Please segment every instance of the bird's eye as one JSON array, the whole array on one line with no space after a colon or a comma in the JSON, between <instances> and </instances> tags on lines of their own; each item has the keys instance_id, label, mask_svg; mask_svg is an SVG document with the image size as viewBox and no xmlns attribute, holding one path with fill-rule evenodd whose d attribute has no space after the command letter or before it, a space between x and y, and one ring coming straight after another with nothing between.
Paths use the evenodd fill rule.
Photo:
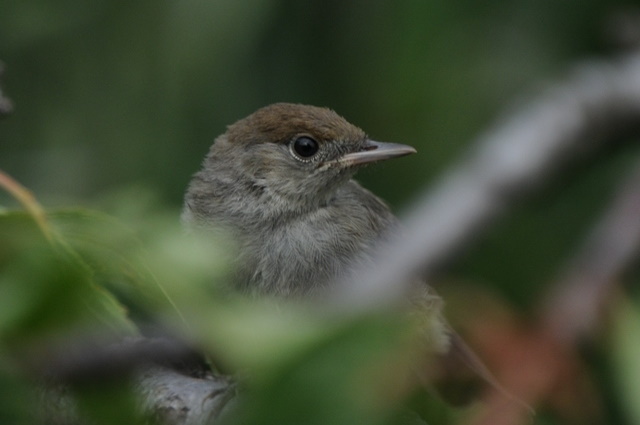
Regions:
<instances>
[{"instance_id":1,"label":"bird's eye","mask_svg":"<svg viewBox=\"0 0 640 425\"><path fill-rule=\"evenodd\" d=\"M295 154L302 159L307 159L311 157L317 153L319 149L318 143L313 139L307 136L300 136L294 140L291 146L292 149Z\"/></svg>"}]
</instances>

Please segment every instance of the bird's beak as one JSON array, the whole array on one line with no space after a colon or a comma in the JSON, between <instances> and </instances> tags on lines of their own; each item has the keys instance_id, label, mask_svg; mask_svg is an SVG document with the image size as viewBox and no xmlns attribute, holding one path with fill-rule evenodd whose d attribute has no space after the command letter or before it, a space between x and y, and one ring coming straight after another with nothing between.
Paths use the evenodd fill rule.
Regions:
<instances>
[{"instance_id":1,"label":"bird's beak","mask_svg":"<svg viewBox=\"0 0 640 425\"><path fill-rule=\"evenodd\" d=\"M339 159L340 163L350 166L363 164L380 161L416 153L416 150L411 146L400 144L379 142L371 140L367 140L364 146L360 151L346 154Z\"/></svg>"}]
</instances>

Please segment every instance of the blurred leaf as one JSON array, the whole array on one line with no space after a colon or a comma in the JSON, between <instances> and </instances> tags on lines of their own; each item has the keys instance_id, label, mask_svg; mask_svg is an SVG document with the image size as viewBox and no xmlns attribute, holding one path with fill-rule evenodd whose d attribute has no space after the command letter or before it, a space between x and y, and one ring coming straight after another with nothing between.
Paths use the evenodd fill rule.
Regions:
<instances>
[{"instance_id":1,"label":"blurred leaf","mask_svg":"<svg viewBox=\"0 0 640 425\"><path fill-rule=\"evenodd\" d=\"M140 238L143 229L135 231L123 222L101 212L83 209L53 211L49 216L53 226L69 249L73 250L91 270L95 281L116 294L130 306L140 309L152 309L163 303L170 304L169 298L146 263L145 257L146 251L143 242ZM162 232L166 229L156 225L152 231Z\"/></svg>"},{"instance_id":2,"label":"blurred leaf","mask_svg":"<svg viewBox=\"0 0 640 425\"><path fill-rule=\"evenodd\" d=\"M32 425L35 419L34 410L34 405L37 401L36 393L28 381L24 379L10 361L6 358L4 353L0 349L0 423L5 424L22 425Z\"/></svg>"},{"instance_id":3,"label":"blurred leaf","mask_svg":"<svg viewBox=\"0 0 640 425\"><path fill-rule=\"evenodd\" d=\"M47 240L30 216L24 213L15 212L0 214L0 239L2 243L0 250L0 289L4 295L0 299L0 337L5 343L7 339L31 340L50 337L75 329L105 328L117 333L131 333L134 329L120 303L109 293L95 284L91 270L76 253L64 245L63 239L57 239L52 244Z\"/></svg>"},{"instance_id":4,"label":"blurred leaf","mask_svg":"<svg viewBox=\"0 0 640 425\"><path fill-rule=\"evenodd\" d=\"M640 306L627 299L620 297L614 311L614 322L612 332L613 355L614 369L617 373L618 395L622 405L628 415L629 423L640 424L640 389Z\"/></svg>"},{"instance_id":5,"label":"blurred leaf","mask_svg":"<svg viewBox=\"0 0 640 425\"><path fill-rule=\"evenodd\" d=\"M324 336L308 342L305 348L299 347L293 355L276 367L272 366L270 374L250 383L248 395L242 401L230 424L274 424L293 423L316 424L344 424L365 423L369 424L408 423L417 419L407 415L408 422L396 422L402 414L401 408L408 386L410 349L400 321L394 315L381 315L346 321L327 330Z\"/></svg>"},{"instance_id":6,"label":"blurred leaf","mask_svg":"<svg viewBox=\"0 0 640 425\"><path fill-rule=\"evenodd\" d=\"M101 381L73 387L75 400L77 401L79 409L93 424L100 425L112 425L116 424L120 425L137 424L141 423L135 401L135 397L132 384L126 379L118 379L111 381Z\"/></svg>"}]
</instances>

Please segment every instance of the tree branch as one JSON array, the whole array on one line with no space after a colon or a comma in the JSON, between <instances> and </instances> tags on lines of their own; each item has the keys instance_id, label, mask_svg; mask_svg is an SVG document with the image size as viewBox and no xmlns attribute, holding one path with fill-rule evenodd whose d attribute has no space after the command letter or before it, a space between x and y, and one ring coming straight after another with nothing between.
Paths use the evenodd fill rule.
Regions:
<instances>
[{"instance_id":1,"label":"tree branch","mask_svg":"<svg viewBox=\"0 0 640 425\"><path fill-rule=\"evenodd\" d=\"M622 135L637 132L640 121L640 54L636 52L612 62L592 62L581 65L563 82L551 86L545 93L517 108L476 141L465 159L459 162L433 189L426 192L409 212L405 221L406 231L404 236L379 250L375 267L366 267L356 273L357 279L343 282L339 287L336 303L349 311L399 299L407 293L415 275L423 275L429 282L444 263L448 263L485 231L488 225L552 175L556 171Z\"/></svg>"}]
</instances>

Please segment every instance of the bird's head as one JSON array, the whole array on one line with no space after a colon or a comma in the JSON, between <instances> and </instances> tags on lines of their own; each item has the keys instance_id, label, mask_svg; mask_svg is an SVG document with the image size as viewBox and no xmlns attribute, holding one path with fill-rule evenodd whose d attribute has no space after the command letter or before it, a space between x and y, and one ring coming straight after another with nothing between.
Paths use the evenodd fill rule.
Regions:
<instances>
[{"instance_id":1,"label":"bird's head","mask_svg":"<svg viewBox=\"0 0 640 425\"><path fill-rule=\"evenodd\" d=\"M277 103L263 108L229 126L227 132L215 141L208 158L209 166L217 168L216 172L229 174L230 178L247 179L256 187L297 209L326 202L340 185L348 181L358 168L365 164L410 154L415 152L414 148L405 145L377 142L369 139L364 131L350 123L330 109L297 104Z\"/></svg>"}]
</instances>

